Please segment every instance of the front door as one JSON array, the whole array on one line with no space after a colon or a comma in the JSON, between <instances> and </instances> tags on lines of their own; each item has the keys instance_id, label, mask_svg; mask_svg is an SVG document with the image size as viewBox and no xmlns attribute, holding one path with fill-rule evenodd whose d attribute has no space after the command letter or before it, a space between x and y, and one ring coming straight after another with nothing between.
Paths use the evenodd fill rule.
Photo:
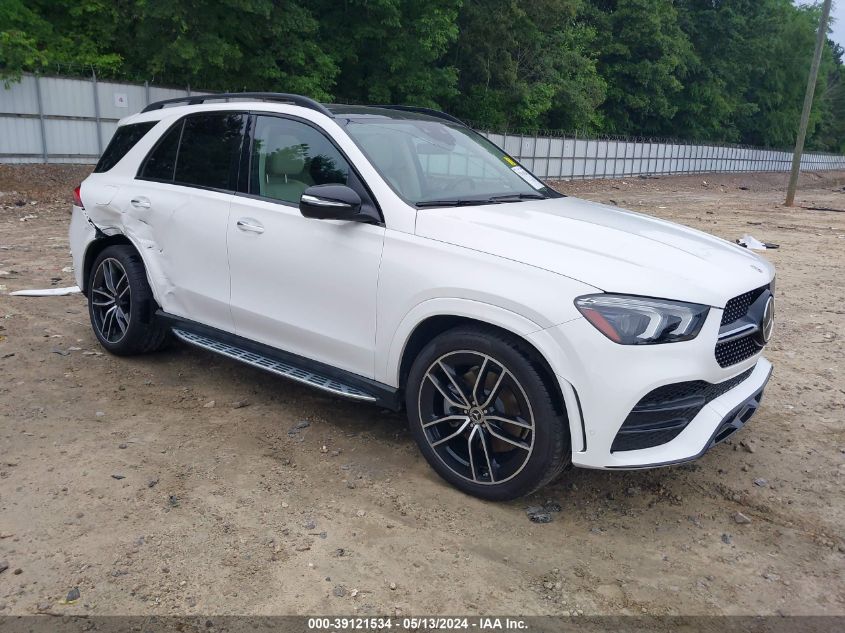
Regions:
<instances>
[{"instance_id":1,"label":"front door","mask_svg":"<svg viewBox=\"0 0 845 633\"><path fill-rule=\"evenodd\" d=\"M254 134L249 163L249 195L236 195L232 202L228 231L228 243L231 284L231 306L236 332L243 337L368 377L374 376L377 283L385 229L380 225L303 218L298 208L299 198L308 185L336 183L354 187L368 204L373 202L340 151L321 131L301 121L274 115L256 115L253 126Z\"/></svg>"}]
</instances>

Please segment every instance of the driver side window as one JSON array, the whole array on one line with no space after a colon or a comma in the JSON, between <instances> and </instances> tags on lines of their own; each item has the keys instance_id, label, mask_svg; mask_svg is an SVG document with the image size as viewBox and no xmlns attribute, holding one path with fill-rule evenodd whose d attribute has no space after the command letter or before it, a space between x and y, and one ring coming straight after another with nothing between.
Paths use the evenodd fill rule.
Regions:
<instances>
[{"instance_id":1,"label":"driver side window","mask_svg":"<svg viewBox=\"0 0 845 633\"><path fill-rule=\"evenodd\" d=\"M250 193L287 203L298 205L301 195L309 186L324 184L348 184L350 169L345 159L330 141L317 130L301 122L278 117L257 115L251 160L251 174Z\"/></svg>"}]
</instances>

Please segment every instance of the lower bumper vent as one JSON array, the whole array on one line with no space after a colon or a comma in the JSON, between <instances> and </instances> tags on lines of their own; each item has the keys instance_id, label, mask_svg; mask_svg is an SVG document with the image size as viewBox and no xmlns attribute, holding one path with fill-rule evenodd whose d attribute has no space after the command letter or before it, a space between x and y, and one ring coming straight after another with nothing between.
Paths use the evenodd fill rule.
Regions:
<instances>
[{"instance_id":1,"label":"lower bumper vent","mask_svg":"<svg viewBox=\"0 0 845 633\"><path fill-rule=\"evenodd\" d=\"M611 452L635 450L654 447L669 442L679 435L707 403L723 395L747 379L753 371L753 367L740 374L720 383L709 383L705 381L690 381L666 385L654 389L641 399L624 421L611 446Z\"/></svg>"}]
</instances>

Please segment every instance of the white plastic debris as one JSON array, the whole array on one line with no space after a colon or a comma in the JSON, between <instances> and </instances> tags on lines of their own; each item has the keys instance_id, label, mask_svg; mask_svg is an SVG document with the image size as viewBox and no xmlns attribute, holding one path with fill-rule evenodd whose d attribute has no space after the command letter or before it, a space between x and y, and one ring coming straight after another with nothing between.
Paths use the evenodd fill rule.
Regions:
<instances>
[{"instance_id":1,"label":"white plastic debris","mask_svg":"<svg viewBox=\"0 0 845 633\"><path fill-rule=\"evenodd\" d=\"M8 294L15 296L28 296L32 297L55 296L64 296L82 292L78 286L71 286L71 287L40 289L31 289L15 291Z\"/></svg>"},{"instance_id":2,"label":"white plastic debris","mask_svg":"<svg viewBox=\"0 0 845 633\"><path fill-rule=\"evenodd\" d=\"M750 235L746 234L741 238L737 240L737 244L753 250L767 250L766 244L758 240Z\"/></svg>"}]
</instances>

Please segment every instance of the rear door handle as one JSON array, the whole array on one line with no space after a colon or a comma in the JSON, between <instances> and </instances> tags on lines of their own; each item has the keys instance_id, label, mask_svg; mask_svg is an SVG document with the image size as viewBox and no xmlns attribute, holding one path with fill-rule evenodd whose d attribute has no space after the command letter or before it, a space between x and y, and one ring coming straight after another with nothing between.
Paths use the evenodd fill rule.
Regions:
<instances>
[{"instance_id":1,"label":"rear door handle","mask_svg":"<svg viewBox=\"0 0 845 633\"><path fill-rule=\"evenodd\" d=\"M147 197L139 196L131 199L130 204L134 207L140 209L149 209L151 206L150 200Z\"/></svg>"},{"instance_id":2,"label":"rear door handle","mask_svg":"<svg viewBox=\"0 0 845 633\"><path fill-rule=\"evenodd\" d=\"M264 228L262 224L256 220L252 218L242 218L236 221L236 225L241 231L252 232L260 234L264 232Z\"/></svg>"}]
</instances>

